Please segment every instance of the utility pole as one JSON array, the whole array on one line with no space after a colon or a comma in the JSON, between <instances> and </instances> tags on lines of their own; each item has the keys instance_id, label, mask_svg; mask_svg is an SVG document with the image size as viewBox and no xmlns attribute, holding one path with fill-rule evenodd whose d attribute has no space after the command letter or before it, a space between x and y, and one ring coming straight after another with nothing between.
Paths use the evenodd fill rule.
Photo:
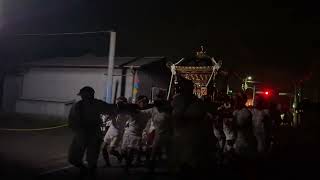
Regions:
<instances>
[{"instance_id":1,"label":"utility pole","mask_svg":"<svg viewBox=\"0 0 320 180\"><path fill-rule=\"evenodd\" d=\"M110 33L109 49L108 64L107 82L106 93L106 102L111 104L112 102L112 96L113 78L114 60L115 53L116 39L116 32L112 31L108 33Z\"/></svg>"}]
</instances>

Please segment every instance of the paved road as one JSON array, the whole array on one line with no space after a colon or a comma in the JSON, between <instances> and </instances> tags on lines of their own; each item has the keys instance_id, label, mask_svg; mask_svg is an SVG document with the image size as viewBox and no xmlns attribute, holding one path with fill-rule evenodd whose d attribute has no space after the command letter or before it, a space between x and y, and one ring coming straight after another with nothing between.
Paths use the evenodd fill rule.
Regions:
<instances>
[{"instance_id":1,"label":"paved road","mask_svg":"<svg viewBox=\"0 0 320 180\"><path fill-rule=\"evenodd\" d=\"M35 132L12 132L0 131L0 160L1 164L0 179L12 179L15 177L23 177L23 179L46 179L50 180L57 179L76 179L78 173L77 169L70 167L67 161L67 150L72 138L72 134L68 128L61 128L59 129ZM278 177L286 179L301 176L309 176L312 174L317 174L318 170L313 170L318 167L319 159L318 157L319 151L318 141L313 138L307 138L315 135L305 135L306 138L297 139L292 132L283 131L282 140L283 146L281 151L277 154L273 160L269 162L265 169L264 179L274 179ZM137 179L151 179L151 177L146 172L144 168L136 168L132 170L131 174L126 174L121 166L117 165L115 167L104 169L99 167L98 174L98 179L123 180L128 179L132 180ZM170 179L173 178L163 173L157 173L152 179ZM213 172L212 176L217 178L217 172ZM309 131L304 130L299 134L304 134ZM102 165L100 160L100 166Z\"/></svg>"},{"instance_id":2,"label":"paved road","mask_svg":"<svg viewBox=\"0 0 320 180\"><path fill-rule=\"evenodd\" d=\"M1 165L0 180L17 178L30 179L49 179L47 180L56 179L77 179L78 175L78 170L67 163L67 153L72 137L72 133L67 127L52 130L31 132L22 132L0 131L0 159ZM103 164L102 156L99 160L98 176L103 180L106 176L109 179L140 179L144 177L150 180L150 177L144 176L147 174L145 169L141 167L133 168L130 174L125 173L121 165L119 165L114 157L111 158L111 162L114 166L110 168L102 168ZM159 178L166 177L165 180L169 177L164 173L158 171L157 176Z\"/></svg>"},{"instance_id":3,"label":"paved road","mask_svg":"<svg viewBox=\"0 0 320 180\"><path fill-rule=\"evenodd\" d=\"M31 132L18 132L0 131L0 151L1 169L2 171L1 176L14 177L18 175L17 172L19 172L19 176L32 177L42 173L50 170L68 165L66 161L68 144L70 144L72 136L71 132L66 128L61 128L52 130Z\"/></svg>"}]
</instances>

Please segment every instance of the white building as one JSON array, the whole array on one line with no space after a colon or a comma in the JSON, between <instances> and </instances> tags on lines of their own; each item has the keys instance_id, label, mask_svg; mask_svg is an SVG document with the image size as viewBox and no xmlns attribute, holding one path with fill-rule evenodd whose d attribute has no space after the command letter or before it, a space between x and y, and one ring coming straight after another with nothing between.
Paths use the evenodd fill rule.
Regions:
<instances>
[{"instance_id":1,"label":"white building","mask_svg":"<svg viewBox=\"0 0 320 180\"><path fill-rule=\"evenodd\" d=\"M99 99L105 99L105 95L107 75L107 67L108 61L106 57L98 57L91 55L87 55L80 57L63 57L43 60L35 62L26 63L19 67L24 70L20 73L10 74L5 77L2 107L9 112L11 111L23 113L42 114L62 117L66 117L73 103L80 98L76 95L82 86L90 86L94 88L96 92L95 96ZM170 74L165 65L165 58L161 57L116 57L113 78L113 100L121 95L134 100L137 95L146 95L150 97L152 87L167 88ZM133 90L135 80L137 83L139 78L139 87L137 93Z\"/></svg>"}]
</instances>

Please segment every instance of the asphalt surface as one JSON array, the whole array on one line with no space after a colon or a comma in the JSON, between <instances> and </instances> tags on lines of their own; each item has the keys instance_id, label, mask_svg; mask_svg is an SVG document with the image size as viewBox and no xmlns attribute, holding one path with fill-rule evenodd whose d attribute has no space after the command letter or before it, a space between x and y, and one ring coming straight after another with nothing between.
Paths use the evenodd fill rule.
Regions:
<instances>
[{"instance_id":1,"label":"asphalt surface","mask_svg":"<svg viewBox=\"0 0 320 180\"><path fill-rule=\"evenodd\" d=\"M72 137L71 132L67 127L57 129L32 132L22 132L0 131L0 160L1 164L0 179L44 179L48 180L59 179L79 179L79 173L77 169L69 165L67 161L67 153ZM297 179L309 177L318 177L319 171L317 170L320 160L318 155L320 151L317 137L314 133L318 132L308 129L296 130L285 128L281 130L279 139L280 143L279 150L262 165L258 169L254 167L246 174L259 174L259 178L254 177L250 179ZM129 174L125 172L122 166L117 163L115 159L112 160L113 167L109 168L102 168L103 162L100 157L97 179L123 180L128 179L132 180L155 179L177 179L177 177L168 175L163 169L157 170L155 174L149 175L144 167L137 167L132 169ZM214 169L210 175L215 179L225 179L226 175L233 178L241 179L236 172L223 169ZM204 179L204 175L199 174L199 179ZM229 176L231 174L234 176Z\"/></svg>"},{"instance_id":2,"label":"asphalt surface","mask_svg":"<svg viewBox=\"0 0 320 180\"><path fill-rule=\"evenodd\" d=\"M79 179L79 173L78 169L71 166L67 161L67 152L73 136L71 131L66 127L50 130L32 132L0 131L0 163L1 161L0 170L0 180L9 179L38 179L36 180L44 179L48 180L59 179ZM138 179L145 178L149 179L146 169L141 166L132 168L129 173L124 171L123 164L119 164L115 158L111 156L112 167L107 168L103 168L104 163L101 155L100 156L97 173L97 177L103 179L106 177L109 179ZM152 177L169 179L169 176L161 170L156 170L157 175Z\"/></svg>"},{"instance_id":3,"label":"asphalt surface","mask_svg":"<svg viewBox=\"0 0 320 180\"><path fill-rule=\"evenodd\" d=\"M51 170L67 166L68 164L66 160L67 156L67 150L72 138L72 134L66 127L57 129L41 131L30 132L0 131L0 150L1 170L0 177L4 177L9 178L17 177L32 178Z\"/></svg>"}]
</instances>

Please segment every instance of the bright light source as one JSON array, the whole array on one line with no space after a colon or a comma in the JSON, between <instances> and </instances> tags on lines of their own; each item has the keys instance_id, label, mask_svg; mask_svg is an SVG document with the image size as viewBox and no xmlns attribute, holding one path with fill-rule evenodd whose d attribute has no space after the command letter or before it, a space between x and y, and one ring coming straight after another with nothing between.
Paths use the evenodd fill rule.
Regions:
<instances>
[{"instance_id":1,"label":"bright light source","mask_svg":"<svg viewBox=\"0 0 320 180\"><path fill-rule=\"evenodd\" d=\"M268 95L269 95L269 92L267 91L263 94Z\"/></svg>"},{"instance_id":2,"label":"bright light source","mask_svg":"<svg viewBox=\"0 0 320 180\"><path fill-rule=\"evenodd\" d=\"M294 103L292 106L292 108L296 108L296 104Z\"/></svg>"},{"instance_id":3,"label":"bright light source","mask_svg":"<svg viewBox=\"0 0 320 180\"><path fill-rule=\"evenodd\" d=\"M252 76L248 76L247 78L248 80L252 80Z\"/></svg>"}]
</instances>

